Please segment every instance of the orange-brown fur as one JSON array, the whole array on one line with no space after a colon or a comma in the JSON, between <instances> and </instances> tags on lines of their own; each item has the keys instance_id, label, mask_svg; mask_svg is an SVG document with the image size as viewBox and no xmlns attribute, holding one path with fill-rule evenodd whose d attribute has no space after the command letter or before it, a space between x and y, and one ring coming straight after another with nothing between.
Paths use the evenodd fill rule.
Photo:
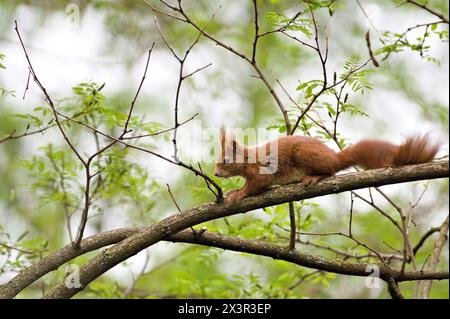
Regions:
<instances>
[{"instance_id":1,"label":"orange-brown fur","mask_svg":"<svg viewBox=\"0 0 450 319\"><path fill-rule=\"evenodd\" d=\"M274 185L288 184L294 182L301 182L306 186L312 185L323 178L331 176L337 172L354 165L369 169L424 163L432 160L439 149L439 145L431 143L427 136L415 136L407 138L403 144L397 145L377 140L364 140L337 153L328 147L321 141L315 138L300 136L287 136L258 147L247 147L239 144L234 137L228 136L223 129L221 135L221 142L222 150L216 165L215 175L220 177L243 176L247 181L241 189L231 191L227 195L227 202L235 203L244 197L261 193ZM267 155L271 143L278 143L278 168L273 174L261 174L260 167L268 167L269 161L259 158L258 151L265 151ZM249 158L256 158L256 162L249 162ZM237 161L241 155L242 162ZM223 163L227 156L227 163ZM231 139L230 144L226 139Z\"/></svg>"}]
</instances>

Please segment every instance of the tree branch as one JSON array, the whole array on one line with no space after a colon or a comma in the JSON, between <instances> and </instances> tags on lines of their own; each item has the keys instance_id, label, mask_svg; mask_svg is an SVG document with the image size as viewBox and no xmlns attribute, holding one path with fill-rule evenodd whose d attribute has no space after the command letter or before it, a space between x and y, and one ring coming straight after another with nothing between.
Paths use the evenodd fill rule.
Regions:
<instances>
[{"instance_id":1,"label":"tree branch","mask_svg":"<svg viewBox=\"0 0 450 319\"><path fill-rule=\"evenodd\" d=\"M188 230L184 230L166 239L169 241L196 244L265 256L288 261L304 267L346 275L359 276L367 276L367 263L353 263L333 260L303 252L287 250L285 247L261 241L230 237L208 232L204 232L199 235ZM38 279L69 261L88 252L123 241L123 240L143 231L147 227L128 227L105 232L88 237L82 240L80 249L74 249L72 245L68 245L44 258L22 272L6 284L0 287L0 298L12 298L25 288ZM434 279L439 280L448 279L448 272L444 271L434 272L408 272L402 273L380 264L380 276L384 279L392 278L396 281L405 281Z\"/></svg>"},{"instance_id":2,"label":"tree branch","mask_svg":"<svg viewBox=\"0 0 450 319\"><path fill-rule=\"evenodd\" d=\"M225 204L209 203L185 210L181 213L173 215L154 224L145 227L138 233L126 239L112 247L100 253L80 269L80 276L81 288L68 288L62 283L48 293L47 298L70 298L83 289L99 276L116 265L155 243L168 238L184 229L207 221L278 204L357 189L418 180L440 178L449 176L449 167L447 159L425 164L392 168L379 169L349 174L328 178L315 185L306 188L299 183L277 187L261 194L243 199L238 205L230 207ZM414 279L403 279L409 277L400 277L404 280L416 280ZM417 278L417 274L409 278Z\"/></svg>"},{"instance_id":3,"label":"tree branch","mask_svg":"<svg viewBox=\"0 0 450 319\"><path fill-rule=\"evenodd\" d=\"M426 4L419 3L418 1L412 0L406 0L406 3L409 3L421 8L435 16L439 18L444 22L448 24L449 24L449 19L446 17L441 13L426 6Z\"/></svg>"},{"instance_id":4,"label":"tree branch","mask_svg":"<svg viewBox=\"0 0 450 319\"><path fill-rule=\"evenodd\" d=\"M184 18L180 18L169 13L163 12L155 7L146 0L143 2L155 12L178 20L187 23L197 30L206 38L212 41L217 45L220 46L239 57L248 63L256 72L274 99L282 114L284 119L287 124L287 132L291 132L291 126L286 108L271 84L268 80L263 72L256 62L253 57L249 57L243 53L240 52L231 46L216 38L212 35L206 32L206 26L202 28L190 18L181 6L181 2L178 3L180 7L171 6L160 0L164 5L182 16ZM213 14L211 19L214 19L217 11ZM257 6L255 4L255 10L257 10ZM256 35L258 32L256 29L255 31ZM258 25L255 22L255 27ZM255 43L255 50L256 48L256 41Z\"/></svg>"},{"instance_id":5,"label":"tree branch","mask_svg":"<svg viewBox=\"0 0 450 319\"><path fill-rule=\"evenodd\" d=\"M131 103L127 118L124 127L123 132L125 135L128 131L128 128L129 122L131 118L135 103L138 97L143 84L145 80L150 60L151 56L155 44L154 42L148 52L146 63L143 75L137 90L135 94L134 98Z\"/></svg>"},{"instance_id":6,"label":"tree branch","mask_svg":"<svg viewBox=\"0 0 450 319\"><path fill-rule=\"evenodd\" d=\"M386 282L388 286L388 290L393 300L394 299L404 299L404 297L399 288L398 283L393 277L388 277L386 280Z\"/></svg>"},{"instance_id":7,"label":"tree branch","mask_svg":"<svg viewBox=\"0 0 450 319\"><path fill-rule=\"evenodd\" d=\"M438 240L436 242L431 256L429 269L433 271L437 268L437 263L438 265L440 255L444 245L447 240L447 233L449 229L449 217L448 214L446 218L440 227L440 231ZM422 293L422 298L427 299L429 298L430 291L431 285L431 280L423 282Z\"/></svg>"},{"instance_id":8,"label":"tree branch","mask_svg":"<svg viewBox=\"0 0 450 319\"><path fill-rule=\"evenodd\" d=\"M79 152L72 143L66 134L60 120L56 109L53 101L47 91L38 78L31 63L31 61L23 41L19 30L17 21L15 19L15 29L27 61L29 69L29 71L33 77L34 82L35 82L44 95L51 110L54 116L57 125L64 139L73 152L83 165L86 166L86 162L83 158Z\"/></svg>"},{"instance_id":9,"label":"tree branch","mask_svg":"<svg viewBox=\"0 0 450 319\"><path fill-rule=\"evenodd\" d=\"M255 34L253 43L252 54L252 60L251 58L252 63L256 63L256 58L257 44L260 36L259 33L258 14L257 0L253 0L254 12L254 20L255 28L254 26Z\"/></svg>"},{"instance_id":10,"label":"tree branch","mask_svg":"<svg viewBox=\"0 0 450 319\"><path fill-rule=\"evenodd\" d=\"M436 232L438 232L440 231L440 227L432 227L423 235L414 247L413 249L413 253L415 256L427 239Z\"/></svg>"}]
</instances>

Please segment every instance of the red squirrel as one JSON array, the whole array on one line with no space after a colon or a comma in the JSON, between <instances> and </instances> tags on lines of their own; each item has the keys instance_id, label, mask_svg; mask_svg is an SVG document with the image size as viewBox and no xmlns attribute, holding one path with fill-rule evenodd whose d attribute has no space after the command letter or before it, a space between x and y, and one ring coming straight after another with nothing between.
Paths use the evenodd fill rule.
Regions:
<instances>
[{"instance_id":1,"label":"red squirrel","mask_svg":"<svg viewBox=\"0 0 450 319\"><path fill-rule=\"evenodd\" d=\"M439 150L439 144L430 142L428 136L412 136L407 138L403 144L395 145L388 142L377 140L364 140L350 146L339 152L335 152L317 138L301 136L286 136L257 147L247 147L238 143L234 136L221 129L221 149L214 173L218 177L228 178L234 176L243 176L246 180L245 185L239 189L228 192L226 198L228 203L233 204L247 196L258 194L266 190L272 186L300 182L307 186L314 184L326 177L332 176L337 172L355 165L365 169L372 169L386 167L396 167L404 165L430 162ZM268 155L273 142L278 146L276 170L271 173L262 170L270 166L273 159Z\"/></svg>"}]
</instances>

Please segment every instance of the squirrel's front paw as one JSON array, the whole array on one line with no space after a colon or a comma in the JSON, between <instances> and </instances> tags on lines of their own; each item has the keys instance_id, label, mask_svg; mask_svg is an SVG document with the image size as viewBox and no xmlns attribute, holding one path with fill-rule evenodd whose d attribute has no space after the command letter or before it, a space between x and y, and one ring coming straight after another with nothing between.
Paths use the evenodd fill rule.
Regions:
<instances>
[{"instance_id":1,"label":"squirrel's front paw","mask_svg":"<svg viewBox=\"0 0 450 319\"><path fill-rule=\"evenodd\" d=\"M233 190L226 193L226 201L229 205L233 206L234 205L241 200L244 196L239 190Z\"/></svg>"}]
</instances>

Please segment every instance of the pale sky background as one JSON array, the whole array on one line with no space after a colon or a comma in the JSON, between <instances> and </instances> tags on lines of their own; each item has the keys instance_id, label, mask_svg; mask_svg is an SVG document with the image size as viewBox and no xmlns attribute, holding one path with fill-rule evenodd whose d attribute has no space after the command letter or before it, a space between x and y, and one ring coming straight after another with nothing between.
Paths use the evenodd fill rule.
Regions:
<instances>
[{"instance_id":1,"label":"pale sky background","mask_svg":"<svg viewBox=\"0 0 450 319\"><path fill-rule=\"evenodd\" d=\"M10 24L10 31L3 34L0 40L0 52L5 53L7 70L0 72L0 86L15 91L17 98L6 99L19 113L43 104L41 92L32 84L25 101L21 99L28 73L25 59L12 25L17 20L34 67L41 81L55 99L70 96L72 86L82 81L93 80L98 83L107 82L103 93L108 97L109 93L128 90L134 92L141 78L146 58L146 52L136 53L137 58L131 68L126 67L128 60L110 53L106 54L105 41L109 34L103 23L104 17L97 11L90 9L82 13L80 26L74 25L67 17L64 11L48 14L43 25L37 23L38 17L31 7L20 6L14 17L8 17L2 24ZM216 47L206 40L202 40L193 52L186 71L191 71L210 62L214 63L211 67L195 75L195 85L204 89L208 84L208 75L219 71L228 83L218 97L206 92L198 92L188 86L184 87L181 103L183 108L181 118L186 118L198 111L208 114L208 127L218 127L225 123L229 126L239 126L240 119L248 115L245 110L248 103L233 84L238 82L240 77L253 74L239 59ZM377 137L399 142L410 133L429 132L445 144L439 155L448 154L448 135L434 123L424 120L419 108L402 93L378 87L375 83L375 89L367 92L359 101L363 101L365 110L372 117L366 118L345 117L340 124L341 135L349 138L352 143L364 138ZM431 54L442 59L442 66L422 61L418 54L406 52L393 57L392 62L403 60L409 69L414 70L410 78L430 100L448 105L449 93L449 69L448 45L437 41L429 43L434 49ZM178 66L155 34L151 36L158 42L150 63L148 76L142 90L141 96L158 94L159 99L167 102L168 108L172 109ZM419 22L429 22L437 20L428 13L407 11L406 13L382 11L375 1L361 1L377 29L402 31ZM135 153L135 159L146 163L158 180L164 183L171 183L177 180L181 171L166 163L145 154ZM333 51L333 47L340 48L345 40L345 30L335 30L331 24L328 29L330 39L330 57L329 68L341 66L349 55L342 50ZM292 76L282 79L293 95L298 79L305 80L320 76L320 65L308 63L292 71ZM250 19L239 8L240 1L222 1L223 7L220 12L220 19ZM59 138L59 131L53 130L54 134L27 136L23 154L32 154L40 144ZM170 254L174 254L173 244L160 243L152 247L149 269L165 258L170 248ZM0 206L0 224L13 233L21 233L20 221L10 219L7 208ZM108 229L122 226L125 221L119 208L105 216L104 227ZM403 194L412 200L421 187L405 187L401 185L384 186L387 193ZM335 196L327 196L316 201L331 211L338 205L348 205L347 200L343 202ZM223 268L241 273L251 271L255 265L232 265L232 259L224 259ZM187 125L180 130L180 152L186 152L190 149L183 148L189 138L192 126ZM124 283L131 279L124 267L119 266L109 272L119 281ZM435 225L440 223L448 207L448 196L443 209L433 213L428 222ZM128 261L136 273L141 268L145 253L141 253ZM348 43L349 48L367 57L364 39L357 43ZM173 118L163 114L153 114L148 108L149 116L170 125ZM171 152L170 142L162 147L162 151ZM357 209L361 211L368 210L367 206L358 203ZM366 20L361 12L354 12L357 19ZM424 202L436 200L433 196L426 196ZM276 74L276 65L266 72ZM338 21L348 18L343 14L337 16ZM137 103L137 108L144 109L148 106ZM279 89L280 95L287 104L287 99ZM72 226L76 227L78 220L74 218ZM86 236L93 233L88 226ZM153 15L149 9L148 15L151 20ZM348 210L340 209L341 213Z\"/></svg>"}]
</instances>

